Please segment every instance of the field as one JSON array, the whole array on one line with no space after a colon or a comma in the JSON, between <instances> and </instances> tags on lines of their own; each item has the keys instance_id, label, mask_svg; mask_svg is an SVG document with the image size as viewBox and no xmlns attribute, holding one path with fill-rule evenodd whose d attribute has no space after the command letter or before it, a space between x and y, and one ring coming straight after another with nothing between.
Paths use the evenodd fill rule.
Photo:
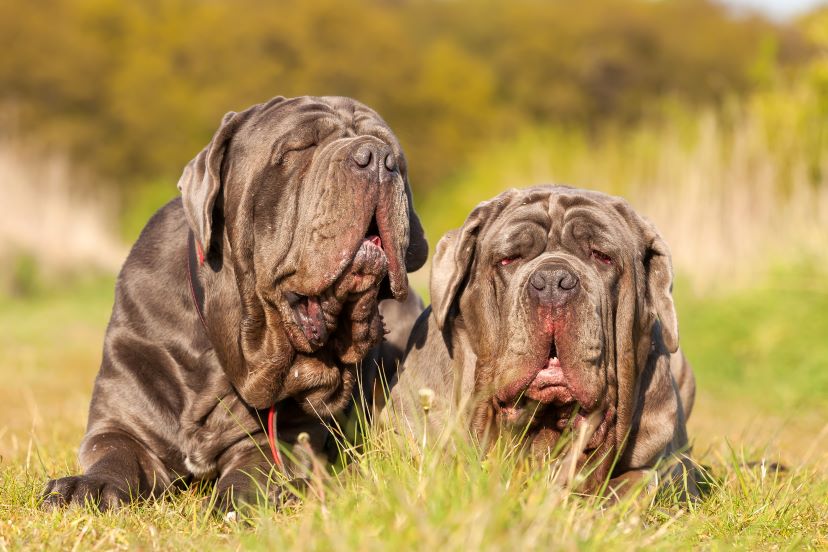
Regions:
<instances>
[{"instance_id":1,"label":"field","mask_svg":"<svg viewBox=\"0 0 828 552\"><path fill-rule=\"evenodd\" d=\"M0 181L6 206L0 221L0 525L0 552L8 550L521 550L828 549L828 111L828 13L825 9L784 28L760 18L731 17L718 3L603 0L575 3L516 0L479 9L476 0L405 2L356 1L348 11L333 1L265 6L256 0L227 3L196 0L132 3L103 0L53 0L49 19L37 2L0 5L0 41L11 54L0 59ZM403 449L374 433L349 467L283 510L261 509L249 521L227 522L211 513L212 488L208 484L105 515L83 508L43 513L37 501L47 479L78 472L76 459L112 302L115 270L150 214L173 195L182 166L209 140L222 113L280 94L333 93L355 96L381 111L406 147L415 202L433 249L443 232L460 225L473 206L507 188L555 181L622 195L656 224L672 248L682 347L694 368L699 389L689 425L694 457L705 467L705 496L694 504L640 493L613 505L569 492L557 483L562 467L533 469L504 445L483 459L472 450ZM427 291L428 267L411 277L418 291ZM66 21L57 33L51 20Z\"/></svg>"},{"instance_id":2,"label":"field","mask_svg":"<svg viewBox=\"0 0 828 552\"><path fill-rule=\"evenodd\" d=\"M76 471L75 449L82 435L88 402L112 297L112 278L94 279L24 300L5 298L0 309L0 375L8 384L0 388L0 549L228 549L381 550L385 549L496 550L507 548L621 548L660 549L700 545L711 548L790 549L828 547L828 371L828 280L823 273L805 267L774 273L752 287L724 296L698 298L678 285L677 295L684 346L697 372L699 395L690 426L696 456L710 468L713 479L710 495L696 505L631 501L605 509L549 485L550 474L531 472L500 454L481 462L469 453L450 457L434 452L411 460L379 439L364 457L358 470L331 481L323 500L310 495L301 505L282 512L262 511L255 526L220 521L208 512L210 488L195 489L161 501L102 516L80 508L66 513L43 513L37 509L37 497L47 478ZM769 465L781 460L790 470L779 474Z\"/></svg>"}]
</instances>

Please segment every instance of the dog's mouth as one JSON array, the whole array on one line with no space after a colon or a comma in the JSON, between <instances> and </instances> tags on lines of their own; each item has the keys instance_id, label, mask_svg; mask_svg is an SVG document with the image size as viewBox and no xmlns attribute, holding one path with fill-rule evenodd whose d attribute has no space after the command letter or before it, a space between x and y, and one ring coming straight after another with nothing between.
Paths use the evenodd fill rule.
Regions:
<instances>
[{"instance_id":1,"label":"dog's mouth","mask_svg":"<svg viewBox=\"0 0 828 552\"><path fill-rule=\"evenodd\" d=\"M327 341L329 333L328 326L325 315L325 311L322 307L322 303L321 296L305 296L289 291L284 293L285 298L293 312L294 320L299 327L309 344L313 347L319 347Z\"/></svg>"},{"instance_id":2,"label":"dog's mouth","mask_svg":"<svg viewBox=\"0 0 828 552\"><path fill-rule=\"evenodd\" d=\"M567 381L559 358L555 341L553 336L546 364L537 372L525 391L525 396L542 404L567 405L576 402L567 385Z\"/></svg>"},{"instance_id":3,"label":"dog's mouth","mask_svg":"<svg viewBox=\"0 0 828 552\"><path fill-rule=\"evenodd\" d=\"M293 314L293 319L302 336L294 335L294 344L301 350L315 351L327 343L330 337L337 330L340 314L345 306L372 288L378 289L387 279L388 258L374 217L353 256L340 275L327 287L317 295L304 295L295 291L284 291L283 296ZM301 343L303 337L307 343Z\"/></svg>"},{"instance_id":4,"label":"dog's mouth","mask_svg":"<svg viewBox=\"0 0 828 552\"><path fill-rule=\"evenodd\" d=\"M499 409L515 408L530 400L543 404L567 405L576 401L569 389L559 356L554 334L550 343L548 354L541 366L528 372L499 391L495 398Z\"/></svg>"},{"instance_id":5,"label":"dog's mouth","mask_svg":"<svg viewBox=\"0 0 828 552\"><path fill-rule=\"evenodd\" d=\"M546 363L526 377L496 394L494 404L496 415L500 423L515 431L542 434L547 441L555 442L566 430L575 433L588 421L591 413L578 401L566 376L553 334ZM589 451L598 447L605 439L608 427L606 411L600 424L588 438L584 451Z\"/></svg>"}]
</instances>

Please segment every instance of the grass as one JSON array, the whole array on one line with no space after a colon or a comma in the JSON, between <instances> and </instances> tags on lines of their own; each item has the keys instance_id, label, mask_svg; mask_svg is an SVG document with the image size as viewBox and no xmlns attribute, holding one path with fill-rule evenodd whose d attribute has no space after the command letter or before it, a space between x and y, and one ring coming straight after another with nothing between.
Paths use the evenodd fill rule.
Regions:
<instances>
[{"instance_id":1,"label":"grass","mask_svg":"<svg viewBox=\"0 0 828 552\"><path fill-rule=\"evenodd\" d=\"M777 268L749 288L701 298L694 296L687 286L678 285L677 302L681 319L681 343L696 371L698 388L697 407L691 424L697 437L697 451L711 445L709 436L729 439L733 442L772 445L765 448L780 453L784 462L797 465L807 457L812 461L817 451L828 452L828 348L824 336L828 335L828 282L822 270L806 264L798 267ZM726 416L729 423L723 424L717 412ZM815 436L820 436L814 449Z\"/></svg>"},{"instance_id":2,"label":"grass","mask_svg":"<svg viewBox=\"0 0 828 552\"><path fill-rule=\"evenodd\" d=\"M828 279L816 269L781 270L752 288L724 296L697 297L686 291L676 293L682 322L682 341L698 375L699 395L690 426L697 456L712 469L713 488L705 500L693 506L663 499L653 505L644 497L609 507L568 493L552 484L553 469L533 469L504 452L480 461L471 450L449 455L429 448L424 456L410 455L381 437L373 438L355 466L331 480L324 501L312 496L285 511L259 510L254 526L224 522L209 514L210 485L118 512L99 515L82 508L48 514L37 510L37 498L47 478L77 471L75 455L83 431L90 392L112 299L112 279L82 282L62 291L43 292L27 299L0 300L0 375L8 383L0 388L0 550L45 549L153 549L371 550L400 549L482 550L558 548L565 549L670 549L700 545L711 549L828 548L828 449L826 392L828 349ZM780 459L792 469L783 475L746 464Z\"/></svg>"},{"instance_id":3,"label":"grass","mask_svg":"<svg viewBox=\"0 0 828 552\"><path fill-rule=\"evenodd\" d=\"M0 386L0 452L4 459L16 458L29 453L30 445L42 446L44 452L56 452L51 443L72 443L83 432L91 389L100 360L104 331L114 298L114 280L109 277L75 282L70 289L42 291L32 296L18 298L0 297L0 374L10 385ZM66 458L71 458L71 451L67 451Z\"/></svg>"}]
</instances>

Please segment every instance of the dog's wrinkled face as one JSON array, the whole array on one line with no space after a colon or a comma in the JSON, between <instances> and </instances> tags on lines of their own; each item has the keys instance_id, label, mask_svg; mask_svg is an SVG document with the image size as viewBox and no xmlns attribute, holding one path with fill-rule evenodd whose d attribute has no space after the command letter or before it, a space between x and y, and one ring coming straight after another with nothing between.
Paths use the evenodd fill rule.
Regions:
<instances>
[{"instance_id":1,"label":"dog's wrinkled face","mask_svg":"<svg viewBox=\"0 0 828 552\"><path fill-rule=\"evenodd\" d=\"M654 233L621 199L558 186L507 192L477 208L460 231L448 234L437 248L432 288L435 313L439 325L461 327L477 357L471 427L479 436L506 431L526 436L534 452L546 455L567 428L577 429L591 419L583 456L607 451L614 445L620 378L629 380L628 365L636 366L640 356L639 343L657 316L647 305L647 274L652 271ZM442 271L441 264L453 267Z\"/></svg>"},{"instance_id":2,"label":"dog's wrinkled face","mask_svg":"<svg viewBox=\"0 0 828 552\"><path fill-rule=\"evenodd\" d=\"M617 297L613 291L625 261L616 240L630 241L634 238L616 213L597 209L592 201L575 202L565 196L548 196L548 200L511 206L503 216L485 229L478 242L481 266L461 300L461 308L468 326L487 319L498 320L500 328L483 325L479 337L486 333L479 356L485 360L485 368L490 370L493 406L499 421L519 429L529 423L535 435L533 441L550 445L571 422L576 427L583 422L585 413L596 411L610 413L608 389L614 376L607 368L614 345L611 328ZM604 441L605 422L593 436L594 446ZM489 307L498 312L478 313L478 309Z\"/></svg>"},{"instance_id":3,"label":"dog's wrinkled face","mask_svg":"<svg viewBox=\"0 0 828 552\"><path fill-rule=\"evenodd\" d=\"M427 250L422 230L412 208L404 155L393 133L375 112L353 100L333 97L289 99L279 98L237 114L228 114L210 146L191 163L180 182L188 218L207 254L221 246L231 259L241 298L240 343L248 374L265 369L281 388L284 370L300 355L295 380L285 388L250 391L247 399L256 404L320 387L326 389L319 397L328 397L336 386L346 395L340 380L342 369L336 364L357 362L381 340L383 328L377 301L384 296L403 300L407 292L407 270L414 270L424 263ZM220 211L227 243L214 232L213 210ZM316 366L299 378L301 366Z\"/></svg>"},{"instance_id":4,"label":"dog's wrinkled face","mask_svg":"<svg viewBox=\"0 0 828 552\"><path fill-rule=\"evenodd\" d=\"M407 290L405 256L409 243L409 209L405 178L405 161L396 138L374 112L350 101L345 112L337 102L300 99L282 102L241 127L230 147L232 163L228 168L228 181L244 184L227 190L226 205L228 228L232 243L235 233L251 231L244 225L236 224L232 214L238 209L252 209L253 261L259 294L278 309L292 344L300 352L311 353L325 345L335 332L343 307L370 289L375 296L382 281L396 298L403 299ZM380 339L381 326L373 308L367 308L350 332L351 343L337 343L343 355L350 346L349 361L357 360Z\"/></svg>"}]
</instances>

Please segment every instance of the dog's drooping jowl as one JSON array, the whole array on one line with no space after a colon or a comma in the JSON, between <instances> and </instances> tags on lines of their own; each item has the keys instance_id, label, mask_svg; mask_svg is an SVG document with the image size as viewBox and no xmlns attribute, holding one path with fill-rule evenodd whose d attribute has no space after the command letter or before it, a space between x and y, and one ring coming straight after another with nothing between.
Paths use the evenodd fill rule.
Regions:
<instances>
[{"instance_id":1,"label":"dog's drooping jowl","mask_svg":"<svg viewBox=\"0 0 828 552\"><path fill-rule=\"evenodd\" d=\"M382 356L390 363L399 355L421 306L407 284L407 272L424 265L428 248L412 204L405 159L393 132L375 112L354 100L336 97L302 97L290 99L280 98L225 116L208 146L187 165L178 184L182 195L156 212L134 246L118 278L115 303L105 339L102 364L94 386L87 431L79 455L83 474L49 481L44 496L45 507L90 501L105 509L139 497L157 496L178 481L215 478L221 505L253 500L273 468L266 425L269 409L276 404L278 438L290 446L301 432L308 432L313 450L323 450L328 434L322 420L343 409L355 393L368 392ZM355 388L359 368L365 385Z\"/></svg>"},{"instance_id":2,"label":"dog's drooping jowl","mask_svg":"<svg viewBox=\"0 0 828 552\"><path fill-rule=\"evenodd\" d=\"M448 232L438 243L431 271L431 306L420 316L409 339L408 351L391 394L391 420L416 433L423 430L423 418L416 399L418 389L431 388L437 399L428 417L429 431L437 435L450 416L458 416L484 446L504 433L521 438L534 455L543 457L554 450L565 430L583 431L582 448L576 452L579 464L592 463L584 488L595 490L612 477L614 488L648 474L662 460L685 451L687 442L685 423L693 404L695 385L691 370L678 348L678 324L671 293L672 269L669 248L653 226L636 214L626 201L605 194L557 186L542 186L523 190L509 190L474 209L460 229ZM690 479L687 490L693 495L695 486Z\"/></svg>"}]
</instances>

